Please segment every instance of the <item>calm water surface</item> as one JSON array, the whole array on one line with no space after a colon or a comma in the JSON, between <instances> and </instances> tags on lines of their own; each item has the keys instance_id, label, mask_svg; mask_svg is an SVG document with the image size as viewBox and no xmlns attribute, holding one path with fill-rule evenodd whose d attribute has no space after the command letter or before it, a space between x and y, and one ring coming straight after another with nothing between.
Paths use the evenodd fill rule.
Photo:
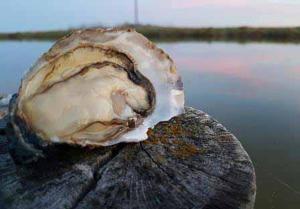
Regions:
<instances>
[{"instance_id":1,"label":"calm water surface","mask_svg":"<svg viewBox=\"0 0 300 209\"><path fill-rule=\"evenodd\" d=\"M256 205L256 209L300 209L300 203L300 83L300 45L284 44L270 44L264 43L243 45L235 43L225 43L179 42L158 44L167 51L174 59L183 78L185 88L187 105L206 111L222 123L238 137L250 155L255 165L257 176L257 183L258 189ZM23 74L37 58L51 46L53 42L27 42L3 41L0 44L0 93L12 93L16 92Z\"/></svg>"}]
</instances>

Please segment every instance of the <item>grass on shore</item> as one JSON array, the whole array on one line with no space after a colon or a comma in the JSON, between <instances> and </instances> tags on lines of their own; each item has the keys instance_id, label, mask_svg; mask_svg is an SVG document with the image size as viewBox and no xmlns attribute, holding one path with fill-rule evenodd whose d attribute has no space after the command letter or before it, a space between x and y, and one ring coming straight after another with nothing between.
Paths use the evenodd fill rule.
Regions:
<instances>
[{"instance_id":1,"label":"grass on shore","mask_svg":"<svg viewBox=\"0 0 300 209\"><path fill-rule=\"evenodd\" d=\"M258 42L262 41L275 42L300 42L300 27L267 28L238 27L224 28L187 28L165 27L146 25L142 26L138 26L134 27L136 30L149 38L154 40L165 41L197 40L212 41L231 41L246 42L253 41ZM0 40L56 40L61 37L71 32L73 30L60 30L58 31L30 32L10 33L0 33ZM134 26L121 26L124 27L132 27Z\"/></svg>"}]
</instances>

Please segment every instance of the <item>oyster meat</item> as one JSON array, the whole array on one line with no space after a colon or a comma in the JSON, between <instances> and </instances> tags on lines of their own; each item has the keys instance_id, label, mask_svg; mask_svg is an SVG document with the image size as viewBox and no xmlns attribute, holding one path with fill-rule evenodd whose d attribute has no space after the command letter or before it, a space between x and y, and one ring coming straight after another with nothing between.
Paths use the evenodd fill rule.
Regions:
<instances>
[{"instance_id":1,"label":"oyster meat","mask_svg":"<svg viewBox=\"0 0 300 209\"><path fill-rule=\"evenodd\" d=\"M162 50L158 48L144 36L131 29L111 29L107 30L99 29L89 29L76 31L56 42L52 48L40 58L23 78L18 94L11 100L10 111L11 123L18 139L25 143L33 142L28 137L33 135L44 143L62 143L97 146L105 146L123 142L134 142L146 139L148 128L163 120L167 120L183 111L184 99L182 83L171 58Z\"/></svg>"}]
</instances>

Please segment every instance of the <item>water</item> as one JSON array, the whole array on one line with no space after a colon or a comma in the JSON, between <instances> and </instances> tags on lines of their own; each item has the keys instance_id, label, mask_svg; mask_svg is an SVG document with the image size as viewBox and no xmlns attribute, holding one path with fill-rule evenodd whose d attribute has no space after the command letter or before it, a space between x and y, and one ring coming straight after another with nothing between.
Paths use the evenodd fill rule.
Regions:
<instances>
[{"instance_id":1,"label":"water","mask_svg":"<svg viewBox=\"0 0 300 209\"><path fill-rule=\"evenodd\" d=\"M266 43L252 44L225 43L180 42L176 43L163 43L158 45L168 51L176 62L184 81L187 105L206 111L222 123L238 137L254 162L256 170L258 190L257 194L256 209L265 209L269 208L276 209L298 209L300 205L300 133L299 125L300 121L300 61L299 57L300 51L300 45L286 44L270 44ZM53 42L25 42L5 41L0 43L0 93L12 93L16 92L23 74L37 58L51 46Z\"/></svg>"},{"instance_id":2,"label":"water","mask_svg":"<svg viewBox=\"0 0 300 209\"><path fill-rule=\"evenodd\" d=\"M23 75L38 58L41 54L45 52L50 48L53 43L51 42L26 41L25 42L18 41L0 41L0 93L15 93L19 87L20 81Z\"/></svg>"}]
</instances>

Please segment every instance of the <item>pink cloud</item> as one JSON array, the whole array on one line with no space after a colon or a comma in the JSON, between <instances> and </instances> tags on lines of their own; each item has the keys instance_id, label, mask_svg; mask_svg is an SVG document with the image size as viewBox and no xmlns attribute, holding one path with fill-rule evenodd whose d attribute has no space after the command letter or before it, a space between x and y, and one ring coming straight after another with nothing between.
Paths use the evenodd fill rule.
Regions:
<instances>
[{"instance_id":1,"label":"pink cloud","mask_svg":"<svg viewBox=\"0 0 300 209\"><path fill-rule=\"evenodd\" d=\"M220 6L237 7L245 6L252 1L248 0L187 0L183 1L179 0L171 0L173 8L178 9L189 8L205 6L209 5L210 6Z\"/></svg>"},{"instance_id":2,"label":"pink cloud","mask_svg":"<svg viewBox=\"0 0 300 209\"><path fill-rule=\"evenodd\" d=\"M243 60L239 60L232 58L227 57L225 58L216 59L204 58L177 58L176 61L179 69L190 70L195 70L202 73L213 73L213 74L226 76L239 79L244 82L246 82L251 85L257 87L261 87L266 86L267 82L258 77L253 73L249 67L249 63L248 63Z\"/></svg>"},{"instance_id":3,"label":"pink cloud","mask_svg":"<svg viewBox=\"0 0 300 209\"><path fill-rule=\"evenodd\" d=\"M300 74L300 66L298 66L293 68L292 67L291 72L296 74Z\"/></svg>"},{"instance_id":4,"label":"pink cloud","mask_svg":"<svg viewBox=\"0 0 300 209\"><path fill-rule=\"evenodd\" d=\"M193 57L189 58L179 58L179 57L175 59L179 69L184 70L190 70L199 72L204 74L201 76L205 76L206 73L213 74L229 78L234 78L244 83L249 87L247 89L243 88L230 87L219 89L220 93L238 96L244 98L251 98L256 96L259 89L266 88L269 84L267 81L262 79L255 74L251 70L251 65L244 60L240 60L228 57L215 59L211 58L197 58Z\"/></svg>"},{"instance_id":5,"label":"pink cloud","mask_svg":"<svg viewBox=\"0 0 300 209\"><path fill-rule=\"evenodd\" d=\"M251 70L249 63L245 63L243 60L239 60L232 58L227 57L225 58L211 59L213 58L198 58L192 57L194 58L177 58L176 63L178 64L178 68L182 70L189 70L196 71L202 73L202 76L206 76L206 73L229 78L234 78L244 83L249 88L238 88L230 86L216 90L220 93L237 96L243 98L251 98L256 96L259 89L265 88L268 83L255 75Z\"/></svg>"},{"instance_id":6,"label":"pink cloud","mask_svg":"<svg viewBox=\"0 0 300 209\"><path fill-rule=\"evenodd\" d=\"M219 74L231 76L240 78L244 78L249 77L250 71L246 69L249 67L244 63L243 62L236 59L224 58L223 58L216 60L205 58L207 59L197 58L177 58L176 61L179 65L184 66L188 69L195 69L199 72L205 73L206 72Z\"/></svg>"},{"instance_id":7,"label":"pink cloud","mask_svg":"<svg viewBox=\"0 0 300 209\"><path fill-rule=\"evenodd\" d=\"M295 66L297 67L294 67L288 70L290 73L289 74L294 78L298 80L300 80L300 66Z\"/></svg>"}]
</instances>

